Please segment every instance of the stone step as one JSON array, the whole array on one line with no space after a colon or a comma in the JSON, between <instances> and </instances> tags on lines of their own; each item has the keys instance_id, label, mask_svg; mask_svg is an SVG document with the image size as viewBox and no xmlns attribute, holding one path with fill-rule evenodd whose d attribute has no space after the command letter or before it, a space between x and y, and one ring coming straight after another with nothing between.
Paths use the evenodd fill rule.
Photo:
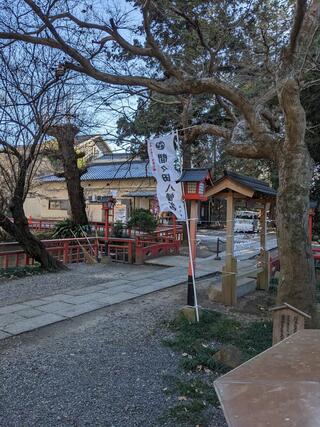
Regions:
<instances>
[{"instance_id":1,"label":"stone step","mask_svg":"<svg viewBox=\"0 0 320 427\"><path fill-rule=\"evenodd\" d=\"M250 278L244 277L237 280L237 285L236 289L237 293L237 298L240 298L256 290L256 280L253 278ZM222 283L220 282L210 286L208 294L210 300L215 300L213 301L221 302L222 300Z\"/></svg>"},{"instance_id":2,"label":"stone step","mask_svg":"<svg viewBox=\"0 0 320 427\"><path fill-rule=\"evenodd\" d=\"M259 272L260 273L264 270L260 267L252 266L251 268L247 268L238 272L237 277L238 279L245 278L252 278L256 279Z\"/></svg>"}]
</instances>

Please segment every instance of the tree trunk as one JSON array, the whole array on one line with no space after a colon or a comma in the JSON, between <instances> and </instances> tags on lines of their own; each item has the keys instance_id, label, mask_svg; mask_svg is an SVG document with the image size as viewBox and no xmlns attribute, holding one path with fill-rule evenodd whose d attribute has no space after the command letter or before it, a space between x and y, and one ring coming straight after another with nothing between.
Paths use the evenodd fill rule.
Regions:
<instances>
[{"instance_id":1,"label":"tree trunk","mask_svg":"<svg viewBox=\"0 0 320 427\"><path fill-rule=\"evenodd\" d=\"M309 192L312 175L312 161L306 148L297 152L292 151L284 153L279 163L279 184L277 200L277 225L278 241L281 271L281 277L278 292L278 303L286 302L310 314L314 315L315 305L315 273L311 247L308 235Z\"/></svg>"},{"instance_id":2,"label":"tree trunk","mask_svg":"<svg viewBox=\"0 0 320 427\"><path fill-rule=\"evenodd\" d=\"M77 155L74 149L74 141L75 137L78 132L77 128L71 124L64 124L62 125L57 125L52 127L48 133L56 138L58 143L60 153L63 165L64 174L63 175L66 181L67 188L71 211L71 216L74 223L81 225L88 225L88 220L86 212L86 207L83 188L81 185L81 173L78 167L77 160Z\"/></svg>"},{"instance_id":3,"label":"tree trunk","mask_svg":"<svg viewBox=\"0 0 320 427\"><path fill-rule=\"evenodd\" d=\"M308 235L309 194L313 168L313 163L304 140L305 132L305 113L300 103L297 85L295 81L288 81L281 91L280 97L281 105L285 115L286 139L277 156L277 160L279 176L279 184L277 196L277 226L279 253L281 269L281 274L277 298L279 303L286 302L312 315L314 324L317 323L316 309L315 273L311 247Z\"/></svg>"},{"instance_id":4,"label":"tree trunk","mask_svg":"<svg viewBox=\"0 0 320 427\"><path fill-rule=\"evenodd\" d=\"M61 270L66 268L61 262L55 259L49 254L41 241L32 234L29 228L27 219L24 213L23 206L23 201L16 200L12 202L10 209L13 217L13 222L3 215L0 215L0 226L18 242L30 258L33 258L40 263L42 268L49 271Z\"/></svg>"}]
</instances>

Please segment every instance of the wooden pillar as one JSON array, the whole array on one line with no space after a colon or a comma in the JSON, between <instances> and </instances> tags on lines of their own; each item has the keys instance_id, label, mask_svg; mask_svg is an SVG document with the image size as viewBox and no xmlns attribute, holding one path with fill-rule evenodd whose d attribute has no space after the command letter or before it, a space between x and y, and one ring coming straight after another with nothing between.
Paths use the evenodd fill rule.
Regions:
<instances>
[{"instance_id":1,"label":"wooden pillar","mask_svg":"<svg viewBox=\"0 0 320 427\"><path fill-rule=\"evenodd\" d=\"M197 230L198 212L197 201L192 199L191 204L190 217L191 221L189 223L191 250L193 265L194 273L195 271L196 247L196 238ZM189 256L188 275L188 289L187 304L190 306L195 306L195 302L193 284L192 273L191 260Z\"/></svg>"},{"instance_id":2,"label":"wooden pillar","mask_svg":"<svg viewBox=\"0 0 320 427\"><path fill-rule=\"evenodd\" d=\"M233 193L234 192L230 191L227 196L227 217L226 232L227 236L226 243L226 258L225 265L222 270L222 298L223 304L228 305L236 305L237 301L236 286L237 279L236 275L237 271L237 261L234 255L234 198Z\"/></svg>"},{"instance_id":3,"label":"wooden pillar","mask_svg":"<svg viewBox=\"0 0 320 427\"><path fill-rule=\"evenodd\" d=\"M109 236L109 210L108 208L104 208L105 213L105 217L104 234L104 238L107 240Z\"/></svg>"},{"instance_id":4,"label":"wooden pillar","mask_svg":"<svg viewBox=\"0 0 320 427\"><path fill-rule=\"evenodd\" d=\"M260 221L260 252L259 259L262 271L258 273L257 278L257 289L264 290L269 290L270 274L270 255L267 249L267 211L269 207L269 203L265 202L261 210Z\"/></svg>"},{"instance_id":5,"label":"wooden pillar","mask_svg":"<svg viewBox=\"0 0 320 427\"><path fill-rule=\"evenodd\" d=\"M228 194L227 199L227 215L226 222L227 220L226 229L227 238L226 243L226 254L227 258L229 256L233 257L234 253L234 200L233 193L231 190Z\"/></svg>"}]
</instances>

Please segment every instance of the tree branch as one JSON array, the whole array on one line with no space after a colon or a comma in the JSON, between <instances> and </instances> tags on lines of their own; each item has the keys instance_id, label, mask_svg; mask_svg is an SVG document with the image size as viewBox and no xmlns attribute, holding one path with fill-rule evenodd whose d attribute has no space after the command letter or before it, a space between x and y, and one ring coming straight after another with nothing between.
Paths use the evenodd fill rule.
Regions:
<instances>
[{"instance_id":1,"label":"tree branch","mask_svg":"<svg viewBox=\"0 0 320 427\"><path fill-rule=\"evenodd\" d=\"M198 125L193 126L190 130L190 134L189 135L190 139L195 139L199 136L204 135L213 135L219 137L221 137L227 140L231 139L231 132L229 129L211 124L207 123L203 123Z\"/></svg>"}]
</instances>

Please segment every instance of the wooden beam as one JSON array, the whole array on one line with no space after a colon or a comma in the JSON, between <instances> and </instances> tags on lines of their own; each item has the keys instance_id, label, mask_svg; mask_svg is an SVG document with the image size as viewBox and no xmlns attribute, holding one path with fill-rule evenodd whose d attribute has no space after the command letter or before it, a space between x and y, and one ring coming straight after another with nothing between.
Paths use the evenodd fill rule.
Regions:
<instances>
[{"instance_id":1,"label":"wooden beam","mask_svg":"<svg viewBox=\"0 0 320 427\"><path fill-rule=\"evenodd\" d=\"M230 190L243 196L247 197L252 198L254 194L254 190L253 190L238 183L234 181L229 178L224 178L218 183L212 187L207 190L205 194L205 197L210 197L218 195L219 193L223 193L227 191L228 190Z\"/></svg>"}]
</instances>

